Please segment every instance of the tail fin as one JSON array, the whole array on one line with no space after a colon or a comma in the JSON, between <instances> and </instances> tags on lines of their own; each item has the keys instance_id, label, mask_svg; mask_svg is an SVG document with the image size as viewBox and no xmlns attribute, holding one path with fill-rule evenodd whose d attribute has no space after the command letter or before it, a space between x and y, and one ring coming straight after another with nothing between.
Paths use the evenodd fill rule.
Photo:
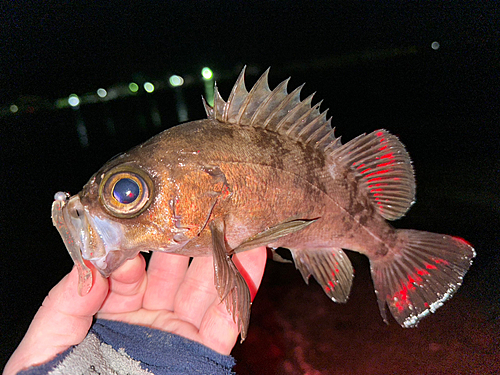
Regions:
<instances>
[{"instance_id":1,"label":"tail fin","mask_svg":"<svg viewBox=\"0 0 500 375\"><path fill-rule=\"evenodd\" d=\"M470 266L475 255L474 249L464 240L457 237L413 230L398 230L398 244L394 254L390 253L382 259L371 261L371 271L380 310L383 319L387 323L385 303L398 323L404 327L411 327L416 326L420 319L432 313L451 297L461 284L464 276Z\"/></svg>"}]
</instances>

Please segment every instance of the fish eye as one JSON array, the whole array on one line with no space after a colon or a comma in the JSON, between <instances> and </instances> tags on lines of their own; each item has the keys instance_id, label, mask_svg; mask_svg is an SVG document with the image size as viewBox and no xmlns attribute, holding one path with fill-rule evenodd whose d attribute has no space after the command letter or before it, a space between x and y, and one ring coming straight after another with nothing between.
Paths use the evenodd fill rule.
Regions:
<instances>
[{"instance_id":1,"label":"fish eye","mask_svg":"<svg viewBox=\"0 0 500 375\"><path fill-rule=\"evenodd\" d=\"M139 197L140 193L140 187L137 182L132 179L128 178L123 178L118 180L114 186L113 191L113 196L119 203L124 204L129 204L135 201Z\"/></svg>"},{"instance_id":2,"label":"fish eye","mask_svg":"<svg viewBox=\"0 0 500 375\"><path fill-rule=\"evenodd\" d=\"M153 186L151 178L143 171L131 166L122 166L109 171L102 180L99 187L99 196L101 203L109 213L116 217L125 218L135 217L144 211L149 205Z\"/></svg>"}]
</instances>

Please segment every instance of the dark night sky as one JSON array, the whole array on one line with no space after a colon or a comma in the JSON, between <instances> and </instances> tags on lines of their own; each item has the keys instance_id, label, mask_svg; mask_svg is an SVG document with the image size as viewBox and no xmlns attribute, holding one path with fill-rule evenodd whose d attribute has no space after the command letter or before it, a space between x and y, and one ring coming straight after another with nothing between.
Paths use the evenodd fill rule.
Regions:
<instances>
[{"instance_id":1,"label":"dark night sky","mask_svg":"<svg viewBox=\"0 0 500 375\"><path fill-rule=\"evenodd\" d=\"M207 65L218 71L233 72L219 84L225 99L241 65L255 65L259 74L271 65L271 87L291 75L292 89L305 81L304 95L318 89L317 100L325 99L325 108L331 108L334 126L347 140L361 133L384 127L400 137L412 156L418 184L417 205L396 225L462 236L474 244L480 254L470 273L472 282L463 287L466 300L477 301L499 321L498 284L500 267L498 229L500 214L500 153L498 129L500 122L500 8L495 1L208 1L125 1L87 2L35 1L4 1L0 7L0 109L7 108L21 96L36 96L50 100L89 92L140 76L153 79L173 73L194 74ZM2 280L0 284L0 367L15 348L46 293L71 268L71 260L50 220L50 207L55 191L63 190L75 193L108 158L152 136L161 129L151 125L151 108L157 106L162 117L162 129L176 124L173 90L162 91L73 109L68 109L0 115L0 168L4 202L0 210L0 273ZM200 100L204 84L184 89L192 120L204 116ZM79 120L88 127L90 146L81 149L75 129ZM387 52L414 48L415 54L386 56ZM118 129L112 137L105 131L110 122ZM431 50L433 40L441 44L439 51ZM346 57L366 56L360 63Z\"/></svg>"},{"instance_id":2,"label":"dark night sky","mask_svg":"<svg viewBox=\"0 0 500 375\"><path fill-rule=\"evenodd\" d=\"M498 56L499 24L498 11L492 2L416 2L412 1L390 2L319 1L307 2L287 1L235 1L141 1L133 2L111 1L103 5L73 4L69 6L56 1L21 1L2 6L0 28L1 32L0 102L13 99L20 94L36 94L50 97L66 95L70 92L85 90L127 79L135 73L156 74L166 69L188 71L204 64L212 64L225 67L240 63L262 63L267 66L280 65L286 62L299 61L366 49L406 47L410 45L427 46L434 40L441 41L442 48L461 56L467 64L479 64Z\"/></svg>"}]
</instances>

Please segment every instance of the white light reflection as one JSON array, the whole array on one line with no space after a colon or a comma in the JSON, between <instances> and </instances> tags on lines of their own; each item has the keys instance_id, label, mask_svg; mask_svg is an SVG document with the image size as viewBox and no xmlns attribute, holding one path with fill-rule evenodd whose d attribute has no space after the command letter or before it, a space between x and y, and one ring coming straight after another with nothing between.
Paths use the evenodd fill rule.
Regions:
<instances>
[{"instance_id":1,"label":"white light reflection","mask_svg":"<svg viewBox=\"0 0 500 375\"><path fill-rule=\"evenodd\" d=\"M145 91L148 93L150 93L154 92L155 88L153 84L149 82L145 82L143 86Z\"/></svg>"},{"instance_id":2,"label":"white light reflection","mask_svg":"<svg viewBox=\"0 0 500 375\"><path fill-rule=\"evenodd\" d=\"M180 76L176 75L172 75L169 79L169 82L172 87L178 87L183 85L184 83L184 79Z\"/></svg>"},{"instance_id":3,"label":"white light reflection","mask_svg":"<svg viewBox=\"0 0 500 375\"><path fill-rule=\"evenodd\" d=\"M68 104L73 107L78 107L80 103L80 101L79 97L75 94L71 94L68 99Z\"/></svg>"},{"instance_id":4,"label":"white light reflection","mask_svg":"<svg viewBox=\"0 0 500 375\"><path fill-rule=\"evenodd\" d=\"M101 98L105 98L107 95L107 91L104 89L103 88L99 88L97 91L97 95Z\"/></svg>"},{"instance_id":5,"label":"white light reflection","mask_svg":"<svg viewBox=\"0 0 500 375\"><path fill-rule=\"evenodd\" d=\"M207 80L211 80L213 77L213 73L211 69L207 67L204 67L201 72L203 79Z\"/></svg>"}]
</instances>

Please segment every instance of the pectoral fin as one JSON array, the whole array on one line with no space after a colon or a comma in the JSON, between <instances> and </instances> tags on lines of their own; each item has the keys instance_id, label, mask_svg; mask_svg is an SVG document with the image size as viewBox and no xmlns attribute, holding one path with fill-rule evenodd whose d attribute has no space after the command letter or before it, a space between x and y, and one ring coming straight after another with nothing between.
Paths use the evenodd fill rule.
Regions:
<instances>
[{"instance_id":1,"label":"pectoral fin","mask_svg":"<svg viewBox=\"0 0 500 375\"><path fill-rule=\"evenodd\" d=\"M316 221L317 219L311 220L296 220L285 222L269 228L251 237L244 241L232 251L236 253L252 249L261 246L266 246L280 238L303 229Z\"/></svg>"},{"instance_id":2,"label":"pectoral fin","mask_svg":"<svg viewBox=\"0 0 500 375\"><path fill-rule=\"evenodd\" d=\"M290 249L296 266L301 273L306 283L308 284L308 280L311 274L322 287L326 294L335 302L343 303L347 301L351 288L353 276L353 269L350 261L346 254L339 248L331 249L297 250Z\"/></svg>"},{"instance_id":3,"label":"pectoral fin","mask_svg":"<svg viewBox=\"0 0 500 375\"><path fill-rule=\"evenodd\" d=\"M250 318L251 300L251 295L248 286L229 255L228 248L225 238L225 229L223 219L214 219L209 225L212 235L213 254L216 289L221 302L225 302L227 310L233 317L234 322L237 323L241 336L241 343L245 340L247 333Z\"/></svg>"}]
</instances>

